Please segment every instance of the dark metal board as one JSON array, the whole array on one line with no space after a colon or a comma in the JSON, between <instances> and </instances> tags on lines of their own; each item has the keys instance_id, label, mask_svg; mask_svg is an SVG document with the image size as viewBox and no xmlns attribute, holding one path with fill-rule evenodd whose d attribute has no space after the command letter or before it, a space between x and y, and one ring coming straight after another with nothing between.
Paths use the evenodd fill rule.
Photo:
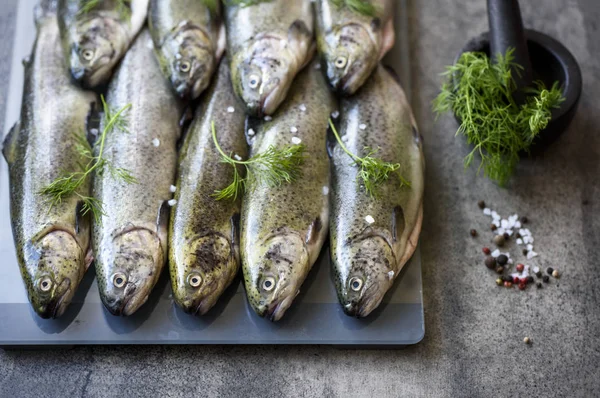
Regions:
<instances>
[{"instance_id":1,"label":"dark metal board","mask_svg":"<svg viewBox=\"0 0 600 398\"><path fill-rule=\"evenodd\" d=\"M0 164L0 346L31 346L97 344L326 344L346 346L400 346L418 343L424 337L424 325L420 253L418 249L381 305L371 316L363 320L346 317L338 303L330 272L329 251L325 248L292 307L280 322L272 323L255 315L246 300L243 285L239 279L229 288L213 310L201 318L185 314L172 303L170 286L166 272L161 279L146 304L133 316L128 318L114 317L105 310L99 298L93 268L87 273L70 307L60 320L41 320L30 307L17 265L10 224L8 176L6 163L2 160ZM18 7L11 77L5 122L7 129L19 118L24 72L20 61L29 54L34 39L33 6L37 0L21 0ZM398 1L397 26L397 45L386 61L398 70L406 91L410 96L410 80L408 76L408 61L406 1Z\"/></svg>"}]
</instances>

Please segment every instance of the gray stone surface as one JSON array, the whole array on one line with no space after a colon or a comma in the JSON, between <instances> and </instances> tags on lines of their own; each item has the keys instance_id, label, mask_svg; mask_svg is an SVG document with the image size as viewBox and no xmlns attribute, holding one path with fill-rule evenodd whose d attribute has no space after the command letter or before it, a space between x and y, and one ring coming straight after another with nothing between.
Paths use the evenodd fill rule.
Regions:
<instances>
[{"instance_id":1,"label":"gray stone surface","mask_svg":"<svg viewBox=\"0 0 600 398\"><path fill-rule=\"evenodd\" d=\"M414 110L426 140L427 188L422 246L426 327L426 337L420 345L396 351L358 351L316 347L85 347L64 351L0 351L0 397L39 396L126 397L253 396L275 397L288 396L400 396L421 397L552 396L587 397L600 396L600 268L594 251L600 246L600 150L598 93L600 89L600 3L596 0L549 0L521 1L526 25L553 35L571 49L581 64L585 84L579 112L569 131L542 156L522 162L506 190L469 171L463 172L462 158L468 151L462 140L454 138L455 122L447 116L434 123L429 102L435 97L444 65L449 63L467 38L486 29L485 0L431 0L410 2ZM468 232L472 227L482 230L486 220L475 204L483 198L503 215L513 211L529 215L542 264L551 264L564 271L561 280L539 291L533 288L524 292L496 288L491 275L481 265L484 237L472 239ZM0 9L0 110L3 115L13 16L15 0L3 0ZM529 335L534 343L527 347L521 340Z\"/></svg>"}]
</instances>

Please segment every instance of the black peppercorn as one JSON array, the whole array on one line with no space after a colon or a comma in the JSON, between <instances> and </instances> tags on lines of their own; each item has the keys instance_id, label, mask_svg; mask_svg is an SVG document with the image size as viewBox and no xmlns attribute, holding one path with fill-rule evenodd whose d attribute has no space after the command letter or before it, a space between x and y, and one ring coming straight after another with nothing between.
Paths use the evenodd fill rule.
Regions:
<instances>
[{"instance_id":1,"label":"black peppercorn","mask_svg":"<svg viewBox=\"0 0 600 398\"><path fill-rule=\"evenodd\" d=\"M542 287L542 283L541 282L537 282L536 286L537 286L538 289L541 289Z\"/></svg>"},{"instance_id":2,"label":"black peppercorn","mask_svg":"<svg viewBox=\"0 0 600 398\"><path fill-rule=\"evenodd\" d=\"M477 231L475 229L471 229L470 231L470 235L473 237L476 237L477 235Z\"/></svg>"},{"instance_id":3,"label":"black peppercorn","mask_svg":"<svg viewBox=\"0 0 600 398\"><path fill-rule=\"evenodd\" d=\"M534 278L532 276L528 276L526 279L527 283L529 283L529 284L534 282Z\"/></svg>"},{"instance_id":4,"label":"black peppercorn","mask_svg":"<svg viewBox=\"0 0 600 398\"><path fill-rule=\"evenodd\" d=\"M496 273L498 274L502 274L504 271L504 267L500 266L496 267Z\"/></svg>"},{"instance_id":5,"label":"black peppercorn","mask_svg":"<svg viewBox=\"0 0 600 398\"><path fill-rule=\"evenodd\" d=\"M509 240L510 239L510 235L508 233L504 233L503 235L505 239L505 240Z\"/></svg>"},{"instance_id":6,"label":"black peppercorn","mask_svg":"<svg viewBox=\"0 0 600 398\"><path fill-rule=\"evenodd\" d=\"M495 224L491 224L490 227L491 230L494 231L498 228L497 227Z\"/></svg>"},{"instance_id":7,"label":"black peppercorn","mask_svg":"<svg viewBox=\"0 0 600 398\"><path fill-rule=\"evenodd\" d=\"M523 255L527 255L528 254L528 250L527 249L523 249L522 251Z\"/></svg>"},{"instance_id":8,"label":"black peppercorn","mask_svg":"<svg viewBox=\"0 0 600 398\"><path fill-rule=\"evenodd\" d=\"M538 278L542 278L542 272L540 271L536 272L535 274Z\"/></svg>"},{"instance_id":9,"label":"black peppercorn","mask_svg":"<svg viewBox=\"0 0 600 398\"><path fill-rule=\"evenodd\" d=\"M545 283L549 283L549 277L548 275L544 275L543 278L543 282Z\"/></svg>"},{"instance_id":10,"label":"black peppercorn","mask_svg":"<svg viewBox=\"0 0 600 398\"><path fill-rule=\"evenodd\" d=\"M524 224L528 223L528 218L524 216L520 218L520 220L522 224Z\"/></svg>"},{"instance_id":11,"label":"black peppercorn","mask_svg":"<svg viewBox=\"0 0 600 398\"><path fill-rule=\"evenodd\" d=\"M485 202L482 200L478 202L478 206L480 209L484 209L485 207Z\"/></svg>"},{"instance_id":12,"label":"black peppercorn","mask_svg":"<svg viewBox=\"0 0 600 398\"><path fill-rule=\"evenodd\" d=\"M499 255L496 259L497 263L503 266L504 265L506 265L508 261L508 257L507 256L502 254L503 255Z\"/></svg>"},{"instance_id":13,"label":"black peppercorn","mask_svg":"<svg viewBox=\"0 0 600 398\"><path fill-rule=\"evenodd\" d=\"M552 274L554 270L552 267L548 267L546 271L548 275L552 275Z\"/></svg>"},{"instance_id":14,"label":"black peppercorn","mask_svg":"<svg viewBox=\"0 0 600 398\"><path fill-rule=\"evenodd\" d=\"M486 267L490 269L495 269L496 265L496 260L494 257L490 256L488 256L487 258L486 256L485 263Z\"/></svg>"}]
</instances>

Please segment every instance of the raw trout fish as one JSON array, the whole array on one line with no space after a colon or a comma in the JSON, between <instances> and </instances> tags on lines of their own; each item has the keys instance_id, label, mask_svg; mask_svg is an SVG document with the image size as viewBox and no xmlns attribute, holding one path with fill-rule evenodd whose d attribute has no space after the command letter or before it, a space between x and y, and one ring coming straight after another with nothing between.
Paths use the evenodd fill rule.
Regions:
<instances>
[{"instance_id":1,"label":"raw trout fish","mask_svg":"<svg viewBox=\"0 0 600 398\"><path fill-rule=\"evenodd\" d=\"M77 143L90 149L86 139L86 124L92 107L96 101L96 96L73 85L66 69L60 46L58 25L54 3L44 0L36 10L37 39L30 59L25 61L25 82L20 121L13 128L4 141L3 154L9 166L10 182L10 203L12 227L18 261L29 299L36 313L43 318L54 318L62 315L70 303L91 261L89 250L90 234L90 218L82 215L82 203L77 195L90 196L91 181L86 180L75 193L52 205L52 198L41 193L50 183L68 173L83 172L86 161L77 149Z\"/></svg>"},{"instance_id":2,"label":"raw trout fish","mask_svg":"<svg viewBox=\"0 0 600 398\"><path fill-rule=\"evenodd\" d=\"M272 0L248 6L240 5L226 6L227 46L230 60L232 81L235 92L246 106L248 113L254 116L272 115L284 100L296 75L310 60L314 52L313 37L313 14L310 0Z\"/></svg>"},{"instance_id":3,"label":"raw trout fish","mask_svg":"<svg viewBox=\"0 0 600 398\"><path fill-rule=\"evenodd\" d=\"M253 180L249 182L242 206L241 237L242 260L245 286L248 299L256 313L273 321L279 320L291 305L317 257L327 235L329 215L329 163L325 144L328 119L336 104L321 73L313 65L300 73L288 97L271 121L259 121L249 133L255 132L251 155L263 153L271 146L279 148L294 144L305 145L304 163L301 167L301 176L294 182L275 187Z\"/></svg>"},{"instance_id":4,"label":"raw trout fish","mask_svg":"<svg viewBox=\"0 0 600 398\"><path fill-rule=\"evenodd\" d=\"M181 98L195 100L208 86L225 48L225 31L221 19L220 2L207 0L150 0L149 21L149 26L163 74L171 83L174 89Z\"/></svg>"},{"instance_id":5,"label":"raw trout fish","mask_svg":"<svg viewBox=\"0 0 600 398\"><path fill-rule=\"evenodd\" d=\"M56 0L58 4L60 35L68 67L74 79L85 87L94 88L107 83L112 74L113 69L125 54L136 36L145 23L148 9L148 0Z\"/></svg>"},{"instance_id":6,"label":"raw trout fish","mask_svg":"<svg viewBox=\"0 0 600 398\"><path fill-rule=\"evenodd\" d=\"M113 169L127 169L138 182L130 183L115 178L108 170L95 177L93 187L95 197L102 201L105 210L100 223L93 226L92 240L96 259L95 264L101 298L107 309L114 315L131 315L145 303L151 291L158 280L167 258L167 243L168 221L170 209L167 203L171 196L170 187L174 182L177 160L177 144L180 134L179 120L182 112L182 106L163 77L152 50L150 34L145 29L140 34L118 68L114 78L108 87L107 104L113 114L131 103L131 108L123 112L122 123L116 125L107 133L105 145L106 156ZM100 127L105 128L106 120Z\"/></svg>"},{"instance_id":7,"label":"raw trout fish","mask_svg":"<svg viewBox=\"0 0 600 398\"><path fill-rule=\"evenodd\" d=\"M350 3L343 0L316 0L317 30L317 46L322 62L324 71L330 84L335 91L344 95L352 95L361 87L376 68L379 62L393 46L395 41L395 36L393 20L394 14L394 0L368 0L370 7L365 10L353 8Z\"/></svg>"},{"instance_id":8,"label":"raw trout fish","mask_svg":"<svg viewBox=\"0 0 600 398\"><path fill-rule=\"evenodd\" d=\"M348 150L362 158L369 152L369 148L377 149L376 156L384 161L401 164L400 173L411 185L403 185L399 176L395 173L378 188L376 198L368 194L358 179L359 169L338 144L332 150L332 213L330 229L330 243L332 263L339 299L346 314L358 317L366 317L377 307L416 248L421 228L424 184L424 158L422 150L422 138L418 131L409 105L402 89L389 72L380 66L363 87L355 96L341 101L341 118L338 130Z\"/></svg>"},{"instance_id":9,"label":"raw trout fish","mask_svg":"<svg viewBox=\"0 0 600 398\"><path fill-rule=\"evenodd\" d=\"M219 144L225 153L242 158L247 158L247 143L244 135L245 115L233 92L227 62L223 61L215 81L205 95L196 112L194 120L189 129L181 151L176 194L177 205L172 210L170 229L170 251L169 260L172 288L174 301L188 313L202 315L212 308L225 289L231 284L239 270L239 219L241 200L216 200L214 192L227 186L234 179L234 171L231 165L222 162L213 142L211 125L214 121Z\"/></svg>"}]
</instances>

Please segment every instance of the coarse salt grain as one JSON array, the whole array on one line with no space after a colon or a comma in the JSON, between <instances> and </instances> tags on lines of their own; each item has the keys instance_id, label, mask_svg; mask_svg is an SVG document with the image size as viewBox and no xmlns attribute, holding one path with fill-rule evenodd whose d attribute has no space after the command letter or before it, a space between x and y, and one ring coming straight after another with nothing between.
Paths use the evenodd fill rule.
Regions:
<instances>
[{"instance_id":1,"label":"coarse salt grain","mask_svg":"<svg viewBox=\"0 0 600 398\"><path fill-rule=\"evenodd\" d=\"M491 214L493 218L498 218L499 220L500 216L496 211L492 211Z\"/></svg>"},{"instance_id":2,"label":"coarse salt grain","mask_svg":"<svg viewBox=\"0 0 600 398\"><path fill-rule=\"evenodd\" d=\"M516 221L514 224L514 228L521 228L522 226L521 222L520 221Z\"/></svg>"},{"instance_id":3,"label":"coarse salt grain","mask_svg":"<svg viewBox=\"0 0 600 398\"><path fill-rule=\"evenodd\" d=\"M526 246L526 247L528 251L534 250L533 249L533 245L529 244Z\"/></svg>"},{"instance_id":4,"label":"coarse salt grain","mask_svg":"<svg viewBox=\"0 0 600 398\"><path fill-rule=\"evenodd\" d=\"M293 126L290 128L290 132L293 133L297 133L298 131L297 127Z\"/></svg>"},{"instance_id":5,"label":"coarse salt grain","mask_svg":"<svg viewBox=\"0 0 600 398\"><path fill-rule=\"evenodd\" d=\"M537 266L536 265L533 269L533 272L537 274L539 271L540 273L540 268Z\"/></svg>"},{"instance_id":6,"label":"coarse salt grain","mask_svg":"<svg viewBox=\"0 0 600 398\"><path fill-rule=\"evenodd\" d=\"M503 220L505 219L501 220L501 227L505 229L509 228L509 224L508 220Z\"/></svg>"},{"instance_id":7,"label":"coarse salt grain","mask_svg":"<svg viewBox=\"0 0 600 398\"><path fill-rule=\"evenodd\" d=\"M490 215L491 214L491 210L488 208L484 208L483 212L485 216L486 215Z\"/></svg>"},{"instance_id":8,"label":"coarse salt grain","mask_svg":"<svg viewBox=\"0 0 600 398\"><path fill-rule=\"evenodd\" d=\"M177 200L173 199L168 201L169 206L173 207L174 206L177 204Z\"/></svg>"},{"instance_id":9,"label":"coarse salt grain","mask_svg":"<svg viewBox=\"0 0 600 398\"><path fill-rule=\"evenodd\" d=\"M522 245L523 244L523 240L519 238L519 239L516 240L516 242L518 245Z\"/></svg>"},{"instance_id":10,"label":"coarse salt grain","mask_svg":"<svg viewBox=\"0 0 600 398\"><path fill-rule=\"evenodd\" d=\"M170 188L170 192L175 193L177 189L177 187L173 185L171 185Z\"/></svg>"},{"instance_id":11,"label":"coarse salt grain","mask_svg":"<svg viewBox=\"0 0 600 398\"><path fill-rule=\"evenodd\" d=\"M152 141L152 145L155 147L159 147L160 145L160 140L158 138L154 138Z\"/></svg>"},{"instance_id":12,"label":"coarse salt grain","mask_svg":"<svg viewBox=\"0 0 600 398\"><path fill-rule=\"evenodd\" d=\"M321 69L321 65L320 63L316 63L315 68L316 70L320 70Z\"/></svg>"},{"instance_id":13,"label":"coarse salt grain","mask_svg":"<svg viewBox=\"0 0 600 398\"><path fill-rule=\"evenodd\" d=\"M229 113L233 113L235 112L235 108L231 106L230 105L227 109L228 114Z\"/></svg>"},{"instance_id":14,"label":"coarse salt grain","mask_svg":"<svg viewBox=\"0 0 600 398\"><path fill-rule=\"evenodd\" d=\"M147 42L147 48L150 49L154 49L154 44L152 40L153 39L149 39Z\"/></svg>"},{"instance_id":15,"label":"coarse salt grain","mask_svg":"<svg viewBox=\"0 0 600 398\"><path fill-rule=\"evenodd\" d=\"M495 220L491 223L497 227L500 227L500 223L499 220Z\"/></svg>"},{"instance_id":16,"label":"coarse salt grain","mask_svg":"<svg viewBox=\"0 0 600 398\"><path fill-rule=\"evenodd\" d=\"M248 136L250 136L251 137L255 135L255 131L251 128L250 129L249 128L247 132Z\"/></svg>"},{"instance_id":17,"label":"coarse salt grain","mask_svg":"<svg viewBox=\"0 0 600 398\"><path fill-rule=\"evenodd\" d=\"M292 137L291 142L296 145L298 145L303 141L300 138L296 137Z\"/></svg>"},{"instance_id":18,"label":"coarse salt grain","mask_svg":"<svg viewBox=\"0 0 600 398\"><path fill-rule=\"evenodd\" d=\"M359 127L359 129L364 130L366 129L367 125L363 123L364 124L360 124Z\"/></svg>"},{"instance_id":19,"label":"coarse salt grain","mask_svg":"<svg viewBox=\"0 0 600 398\"><path fill-rule=\"evenodd\" d=\"M375 222L374 218L370 215L369 215L365 217L365 221L370 224L373 224Z\"/></svg>"},{"instance_id":20,"label":"coarse salt grain","mask_svg":"<svg viewBox=\"0 0 600 398\"><path fill-rule=\"evenodd\" d=\"M537 253L533 251L529 251L527 255L527 259L531 259L538 256L538 254Z\"/></svg>"},{"instance_id":21,"label":"coarse salt grain","mask_svg":"<svg viewBox=\"0 0 600 398\"><path fill-rule=\"evenodd\" d=\"M394 277L395 273L393 270L388 272L388 277L390 280Z\"/></svg>"},{"instance_id":22,"label":"coarse salt grain","mask_svg":"<svg viewBox=\"0 0 600 398\"><path fill-rule=\"evenodd\" d=\"M329 187L327 186L323 186L322 191L323 195L328 195L329 193Z\"/></svg>"},{"instance_id":23,"label":"coarse salt grain","mask_svg":"<svg viewBox=\"0 0 600 398\"><path fill-rule=\"evenodd\" d=\"M500 255L500 251L497 249L494 251L493 251L491 255L494 257L498 257Z\"/></svg>"},{"instance_id":24,"label":"coarse salt grain","mask_svg":"<svg viewBox=\"0 0 600 398\"><path fill-rule=\"evenodd\" d=\"M301 104L299 108L302 112L306 112L307 109L305 104Z\"/></svg>"},{"instance_id":25,"label":"coarse salt grain","mask_svg":"<svg viewBox=\"0 0 600 398\"><path fill-rule=\"evenodd\" d=\"M92 135L97 136L99 134L99 130L95 128L94 128L90 130L90 132Z\"/></svg>"},{"instance_id":26,"label":"coarse salt grain","mask_svg":"<svg viewBox=\"0 0 600 398\"><path fill-rule=\"evenodd\" d=\"M335 110L337 111L332 112L331 115L333 119L337 119L339 116L339 111Z\"/></svg>"},{"instance_id":27,"label":"coarse salt grain","mask_svg":"<svg viewBox=\"0 0 600 398\"><path fill-rule=\"evenodd\" d=\"M272 117L268 115L264 117L264 120L267 121L267 122L272 120Z\"/></svg>"},{"instance_id":28,"label":"coarse salt grain","mask_svg":"<svg viewBox=\"0 0 600 398\"><path fill-rule=\"evenodd\" d=\"M238 161L241 161L242 159L242 157L237 154L234 154L234 159Z\"/></svg>"}]
</instances>

